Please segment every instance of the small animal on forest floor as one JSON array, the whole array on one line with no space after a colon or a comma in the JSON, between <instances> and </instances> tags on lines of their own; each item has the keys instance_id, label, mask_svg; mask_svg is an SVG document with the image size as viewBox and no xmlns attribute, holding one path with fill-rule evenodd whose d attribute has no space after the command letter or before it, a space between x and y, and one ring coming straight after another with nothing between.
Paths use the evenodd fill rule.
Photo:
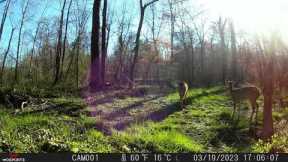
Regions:
<instances>
[{"instance_id":1,"label":"small animal on forest floor","mask_svg":"<svg viewBox=\"0 0 288 162\"><path fill-rule=\"evenodd\" d=\"M182 81L178 83L178 91L180 99L180 107L183 108L185 100L186 100L188 89L189 88L187 83L184 81Z\"/></svg>"}]
</instances>

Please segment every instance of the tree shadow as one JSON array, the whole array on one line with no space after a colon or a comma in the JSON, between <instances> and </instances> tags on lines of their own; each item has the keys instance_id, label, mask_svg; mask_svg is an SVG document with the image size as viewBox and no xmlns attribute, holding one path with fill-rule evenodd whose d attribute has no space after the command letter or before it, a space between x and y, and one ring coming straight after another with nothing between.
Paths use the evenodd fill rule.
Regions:
<instances>
[{"instance_id":1,"label":"tree shadow","mask_svg":"<svg viewBox=\"0 0 288 162\"><path fill-rule=\"evenodd\" d=\"M142 123L146 121L160 122L167 118L168 116L172 114L184 110L180 108L180 102L175 102L163 107L160 109L156 111L139 114L139 115L132 116L127 112L133 109L141 108L141 104L142 105L146 102L147 102L158 99L160 97L164 97L164 95L162 96L158 96L148 99L140 101L129 106L112 112L101 117L103 121L99 121L96 125L96 129L97 129L107 135L111 135L112 134L111 129L113 129L119 131L125 130L128 127L133 124L140 123ZM191 104L195 100L209 95L222 93L225 90L221 89L220 89L218 90L208 92L204 91L204 92L187 98L187 104ZM111 122L114 124L110 125L110 124L105 125L105 120L108 120L111 124Z\"/></svg>"},{"instance_id":2,"label":"tree shadow","mask_svg":"<svg viewBox=\"0 0 288 162\"><path fill-rule=\"evenodd\" d=\"M211 144L216 147L221 147L221 144L225 144L228 146L233 147L239 149L249 149L249 144L251 140L251 137L247 134L250 134L247 132L249 132L244 125L239 125L240 120L236 122L232 119L231 118L231 114L227 112L222 112L224 113L219 114L218 118L219 124L215 129L214 127L215 136L210 140L210 144Z\"/></svg>"},{"instance_id":3,"label":"tree shadow","mask_svg":"<svg viewBox=\"0 0 288 162\"><path fill-rule=\"evenodd\" d=\"M113 111L110 113L104 116L103 119L112 120L117 117L126 116L124 115L129 115L129 113L128 112L133 109L138 109L147 102L155 100L161 97L164 97L161 95L157 96L156 96L142 100L134 103L126 107Z\"/></svg>"},{"instance_id":4,"label":"tree shadow","mask_svg":"<svg viewBox=\"0 0 288 162\"><path fill-rule=\"evenodd\" d=\"M88 105L93 106L102 105L100 104L110 103L114 101L114 99L118 98L119 99L124 99L128 97L143 97L148 94L147 93L148 90L147 89L142 87L137 87L139 88L131 89L114 89L110 91L106 90L105 91L101 91L104 96L105 97L99 98L93 98L98 95L96 94L98 93L93 93L91 94L87 93L82 95Z\"/></svg>"},{"instance_id":5,"label":"tree shadow","mask_svg":"<svg viewBox=\"0 0 288 162\"><path fill-rule=\"evenodd\" d=\"M204 97L211 95L214 95L219 94L225 92L225 89L216 89L218 90L211 91L209 92L205 91L201 93L194 96L191 96L187 97L185 103L189 105L190 104L192 104L194 100Z\"/></svg>"}]
</instances>

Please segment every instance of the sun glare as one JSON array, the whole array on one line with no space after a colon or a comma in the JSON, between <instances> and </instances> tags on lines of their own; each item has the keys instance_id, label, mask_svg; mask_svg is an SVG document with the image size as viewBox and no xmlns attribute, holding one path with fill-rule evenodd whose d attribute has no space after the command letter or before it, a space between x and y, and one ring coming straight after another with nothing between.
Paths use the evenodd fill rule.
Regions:
<instances>
[{"instance_id":1,"label":"sun glare","mask_svg":"<svg viewBox=\"0 0 288 162\"><path fill-rule=\"evenodd\" d=\"M229 17L233 19L236 25L240 29L250 33L261 33L263 34L271 32L279 32L287 36L288 32L286 30L288 26L288 0L198 0L203 6L204 8L208 9L209 13L214 17L219 16Z\"/></svg>"}]
</instances>

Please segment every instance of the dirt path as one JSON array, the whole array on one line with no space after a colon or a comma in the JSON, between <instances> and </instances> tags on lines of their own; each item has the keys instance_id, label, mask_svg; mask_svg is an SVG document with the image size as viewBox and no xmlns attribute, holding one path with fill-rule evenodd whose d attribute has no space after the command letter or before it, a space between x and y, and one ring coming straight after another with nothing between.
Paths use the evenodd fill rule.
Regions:
<instances>
[{"instance_id":1,"label":"dirt path","mask_svg":"<svg viewBox=\"0 0 288 162\"><path fill-rule=\"evenodd\" d=\"M178 103L173 103L167 100L164 94L149 94L136 97L131 96L127 96L119 95L123 92L117 92L109 92L109 94L101 93L103 94L92 94L86 95L85 99L87 104L89 105L88 109L91 117L97 118L96 129L106 134L110 135L113 129L118 131L123 130L127 127L132 124L143 122L149 120L156 121L160 121L164 119L169 115L175 112L180 110L176 105Z\"/></svg>"}]
</instances>

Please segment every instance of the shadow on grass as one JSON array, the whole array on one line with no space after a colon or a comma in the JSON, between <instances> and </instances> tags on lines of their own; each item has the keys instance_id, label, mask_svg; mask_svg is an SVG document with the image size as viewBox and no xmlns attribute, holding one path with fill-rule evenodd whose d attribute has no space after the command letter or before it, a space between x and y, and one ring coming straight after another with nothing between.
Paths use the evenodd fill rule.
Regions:
<instances>
[{"instance_id":1,"label":"shadow on grass","mask_svg":"<svg viewBox=\"0 0 288 162\"><path fill-rule=\"evenodd\" d=\"M222 112L224 113L219 114L218 119L219 124L215 129L214 127L213 132L215 132L215 136L210 140L210 144L211 144L216 147L221 147L221 144L225 144L228 146L233 147L239 149L249 149L249 144L251 140L251 139L248 134L248 130L245 125L241 124L241 120L239 121L235 121L231 118L231 114L227 112Z\"/></svg>"},{"instance_id":2,"label":"shadow on grass","mask_svg":"<svg viewBox=\"0 0 288 162\"><path fill-rule=\"evenodd\" d=\"M187 103L188 105L193 103L194 100L204 97L211 95L214 95L219 94L225 92L225 89L221 89L223 88L212 91L209 92L205 91L201 93L194 96L191 96L187 97L186 101L186 105Z\"/></svg>"},{"instance_id":3,"label":"shadow on grass","mask_svg":"<svg viewBox=\"0 0 288 162\"><path fill-rule=\"evenodd\" d=\"M113 132L109 131L112 128L119 131L123 130L129 126L136 123L141 123L150 120L150 121L159 122L163 120L173 113L184 110L180 108L180 103L178 102L171 103L171 104L161 108L162 109L152 112L146 112L148 113L132 116L128 113L129 110L141 108L141 104L142 105L146 102L158 99L160 97L164 97L162 96L158 96L152 98L140 101L120 110L113 111L113 112L101 117L101 118L105 120L109 120L110 122L114 122L114 124L110 125L105 125L105 121L99 121L96 125L96 129L103 132L104 134L109 135ZM193 96L191 96L187 98L187 103L185 104L189 104L193 103L193 101L202 97L208 96L210 95L222 93L225 90L221 89L217 89L219 90L211 91L210 92L204 91L203 93ZM126 120L124 119L127 118Z\"/></svg>"}]
</instances>

